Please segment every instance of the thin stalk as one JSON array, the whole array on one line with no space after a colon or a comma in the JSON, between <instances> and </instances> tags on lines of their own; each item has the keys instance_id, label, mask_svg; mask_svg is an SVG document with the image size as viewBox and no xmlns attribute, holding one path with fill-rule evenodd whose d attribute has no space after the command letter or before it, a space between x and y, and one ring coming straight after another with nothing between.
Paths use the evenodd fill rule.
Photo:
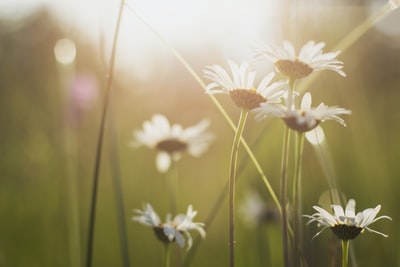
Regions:
<instances>
[{"instance_id":1,"label":"thin stalk","mask_svg":"<svg viewBox=\"0 0 400 267\"><path fill-rule=\"evenodd\" d=\"M248 111L243 109L241 110L237 129L233 141L231 153L230 163L229 180L229 236L229 252L230 266L234 267L235 263L234 262L234 249L235 237L234 233L235 223L235 188L236 168L237 162L238 152L240 141L244 128L248 112Z\"/></svg>"},{"instance_id":2,"label":"thin stalk","mask_svg":"<svg viewBox=\"0 0 400 267\"><path fill-rule=\"evenodd\" d=\"M178 198L177 200L178 190L178 176L176 162L172 161L171 167L170 168L167 173L167 181L168 185L167 186L169 189L170 209L170 210L172 214L176 214L177 208Z\"/></svg>"},{"instance_id":3,"label":"thin stalk","mask_svg":"<svg viewBox=\"0 0 400 267\"><path fill-rule=\"evenodd\" d=\"M118 139L115 125L112 120L113 116L113 108L115 103L112 103L110 107L110 118L111 118L109 126L109 138L110 156L112 179L113 184L115 199L115 203L117 219L119 235L121 250L122 262L124 267L130 267L130 261L128 247L128 237L126 227L126 220L125 215L124 200L123 187L121 177L119 152L118 147Z\"/></svg>"},{"instance_id":4,"label":"thin stalk","mask_svg":"<svg viewBox=\"0 0 400 267\"><path fill-rule=\"evenodd\" d=\"M99 180L101 158L102 150L103 138L105 130L105 125L109 102L109 97L111 89L113 79L114 75L114 68L116 51L117 43L119 32L122 16L124 4L124 0L121 0L121 3L118 15L115 32L113 40L112 49L110 59L110 64L109 73L105 89L104 104L101 116L101 120L98 138L94 170L93 181L93 189L92 193L90 210L88 231L87 250L86 267L91 267L92 265L93 246L94 240L94 231L96 212L97 196Z\"/></svg>"},{"instance_id":5,"label":"thin stalk","mask_svg":"<svg viewBox=\"0 0 400 267\"><path fill-rule=\"evenodd\" d=\"M349 33L342 39L340 41L331 51L339 51L343 52L351 46L373 26L389 14L396 8L391 6L389 0L384 6L375 13L368 17L360 23ZM301 84L298 89L299 92L303 92L305 89L310 88L311 83L313 82L317 75L311 75L308 79L304 80Z\"/></svg>"},{"instance_id":6,"label":"thin stalk","mask_svg":"<svg viewBox=\"0 0 400 267\"><path fill-rule=\"evenodd\" d=\"M342 240L342 267L347 267L348 265L348 254L349 244L349 240Z\"/></svg>"},{"instance_id":7,"label":"thin stalk","mask_svg":"<svg viewBox=\"0 0 400 267\"><path fill-rule=\"evenodd\" d=\"M229 181L227 181L222 189L219 194L213 205L211 205L212 208L207 217L203 228L207 233L207 230L211 225L223 204L226 199L226 196L228 192L229 188ZM195 239L191 248L186 255L182 266L186 267L190 266L191 263L202 239L198 234ZM241 174L244 170L245 167L248 163L248 157L244 157L240 164L238 168L237 167L236 182L241 178Z\"/></svg>"},{"instance_id":8,"label":"thin stalk","mask_svg":"<svg viewBox=\"0 0 400 267\"><path fill-rule=\"evenodd\" d=\"M165 253L164 266L166 267L170 267L171 250L171 246L168 242L168 244L165 244Z\"/></svg>"},{"instance_id":9,"label":"thin stalk","mask_svg":"<svg viewBox=\"0 0 400 267\"><path fill-rule=\"evenodd\" d=\"M289 226L287 212L287 173L289 157L290 142L290 129L286 126L284 130L284 135L282 151L281 169L280 192L280 198L282 210L282 235L283 255L284 267L290 267L289 254Z\"/></svg>"},{"instance_id":10,"label":"thin stalk","mask_svg":"<svg viewBox=\"0 0 400 267\"><path fill-rule=\"evenodd\" d=\"M135 11L127 2L126 5L131 12L146 26L151 30L160 41L164 43L177 59L186 69L198 84L205 90L206 86L205 84L188 63L177 50L173 48L171 44L165 39L148 23L138 14ZM263 171L259 163L254 154L251 150L244 138L240 138L241 142L244 148L248 154L255 167L259 173L270 195L277 207L280 213L283 211L280 205L280 202L271 185L267 177ZM224 118L232 129L236 131L235 125L231 119L226 111L219 102L214 95L208 93L208 95L221 113Z\"/></svg>"},{"instance_id":11,"label":"thin stalk","mask_svg":"<svg viewBox=\"0 0 400 267\"><path fill-rule=\"evenodd\" d=\"M297 132L296 144L295 157L295 167L293 185L293 198L294 220L293 226L294 232L294 248L293 252L294 254L295 266L299 266L300 261L302 252L302 237L300 229L302 229L301 223L302 203L301 173L301 168L303 155L304 139L304 133Z\"/></svg>"}]
</instances>

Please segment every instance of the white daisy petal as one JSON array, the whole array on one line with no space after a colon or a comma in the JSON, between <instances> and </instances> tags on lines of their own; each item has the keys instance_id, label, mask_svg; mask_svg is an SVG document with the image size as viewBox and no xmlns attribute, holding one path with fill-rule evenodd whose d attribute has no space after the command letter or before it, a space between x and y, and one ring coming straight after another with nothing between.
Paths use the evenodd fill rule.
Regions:
<instances>
[{"instance_id":1,"label":"white daisy petal","mask_svg":"<svg viewBox=\"0 0 400 267\"><path fill-rule=\"evenodd\" d=\"M387 219L391 220L390 216L382 216L375 218L381 207L379 204L376 208L370 208L356 214L355 209L356 203L354 199L350 199L347 204L345 210L339 205L331 205L333 211L333 215L318 206L312 207L319 212L309 215L303 215L304 217L309 218L308 224L313 222L317 222L319 226L325 227L313 237L318 236L322 231L328 227L332 229L333 233L335 233L339 239L346 240L352 239L354 238L365 229L370 232L378 234L387 237L387 235L372 229L367 226L380 219ZM349 226L348 231L342 226ZM354 227L358 228L360 231L354 231ZM340 228L336 228L337 226L341 226Z\"/></svg>"},{"instance_id":2,"label":"white daisy petal","mask_svg":"<svg viewBox=\"0 0 400 267\"><path fill-rule=\"evenodd\" d=\"M300 79L307 76L315 71L322 70L330 70L335 72L342 76L346 76L344 72L342 71L343 63L335 58L340 54L340 51L325 53L325 54L321 51L326 45L322 42L316 43L313 41L308 42L302 47L298 56L297 57L293 46L289 41L284 41L282 47L268 46L255 52L257 57L263 56L268 60L272 62L277 68L281 72L285 75L294 79ZM285 64L289 64L292 60L292 67L282 69L278 66L281 61L285 61Z\"/></svg>"},{"instance_id":3,"label":"white daisy petal","mask_svg":"<svg viewBox=\"0 0 400 267\"><path fill-rule=\"evenodd\" d=\"M184 151L191 155L197 157L203 154L208 148L211 142L215 138L212 134L207 132L210 122L205 119L193 126L186 128L179 124L171 124L165 116L159 114L155 114L150 121L145 121L143 124L143 129L135 131L133 133L135 140L131 143L133 147L138 147L142 145L146 146L152 149L157 150L156 163L157 170L161 172L165 172L169 169L172 159L178 161Z\"/></svg>"},{"instance_id":4,"label":"white daisy petal","mask_svg":"<svg viewBox=\"0 0 400 267\"><path fill-rule=\"evenodd\" d=\"M228 59L228 63L230 70L230 77L227 72L228 71L223 70L221 66L217 65L210 67L203 71L205 77L209 79L212 82L206 86L206 93L220 93L229 94L234 103L239 107L244 109L251 110L257 107L262 103L271 101L272 102L277 102L284 93L285 88L282 81L270 85L271 81L274 76L274 72L269 74L263 78L257 87L254 84L256 76L256 72L248 63L244 62L239 65Z\"/></svg>"}]
</instances>

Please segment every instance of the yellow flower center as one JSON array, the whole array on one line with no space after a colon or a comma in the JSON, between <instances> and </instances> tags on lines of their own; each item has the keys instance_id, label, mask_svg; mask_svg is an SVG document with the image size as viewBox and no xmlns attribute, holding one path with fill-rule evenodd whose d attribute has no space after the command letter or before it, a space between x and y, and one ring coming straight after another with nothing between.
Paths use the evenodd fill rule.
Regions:
<instances>
[{"instance_id":1,"label":"yellow flower center","mask_svg":"<svg viewBox=\"0 0 400 267\"><path fill-rule=\"evenodd\" d=\"M238 107L243 108L249 110L251 110L257 107L262 103L267 101L267 99L261 95L262 94L257 93L255 89L236 89L229 92L230 96L233 101Z\"/></svg>"},{"instance_id":2,"label":"yellow flower center","mask_svg":"<svg viewBox=\"0 0 400 267\"><path fill-rule=\"evenodd\" d=\"M298 117L294 115L295 116L291 116L283 118L283 119L285 123L290 129L300 132L307 132L313 129L319 125L320 121L321 120L315 120L314 123L310 124L309 121L306 120L299 122ZM301 117L305 117L306 113L304 112L300 113Z\"/></svg>"},{"instance_id":3,"label":"yellow flower center","mask_svg":"<svg viewBox=\"0 0 400 267\"><path fill-rule=\"evenodd\" d=\"M292 79L300 79L305 77L312 73L313 69L311 67L304 63L296 59L295 61L289 60L278 60L278 61L274 63L279 72Z\"/></svg>"},{"instance_id":4,"label":"yellow flower center","mask_svg":"<svg viewBox=\"0 0 400 267\"><path fill-rule=\"evenodd\" d=\"M182 141L175 138L170 138L172 139L167 139L163 140L158 143L157 142L156 148L163 151L167 152L171 154L175 152L178 152L186 150L188 145L187 143Z\"/></svg>"}]
</instances>

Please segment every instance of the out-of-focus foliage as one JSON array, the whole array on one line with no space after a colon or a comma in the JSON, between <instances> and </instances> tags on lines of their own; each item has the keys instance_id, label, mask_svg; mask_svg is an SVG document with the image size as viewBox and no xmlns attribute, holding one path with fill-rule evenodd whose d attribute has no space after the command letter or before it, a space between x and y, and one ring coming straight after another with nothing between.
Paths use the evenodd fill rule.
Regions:
<instances>
[{"instance_id":1,"label":"out-of-focus foliage","mask_svg":"<svg viewBox=\"0 0 400 267\"><path fill-rule=\"evenodd\" d=\"M72 266L70 242L76 241L82 263L85 256L87 232L87 221L103 87L107 65L103 53L83 39L62 31L56 19L45 10L40 10L20 21L0 20L0 237L0 266L20 267L31 266ZM154 152L144 148L134 149L129 146L132 139L132 130L137 129L155 113L163 113L173 122L190 125L207 116L212 122L211 129L218 137L206 156L196 159L186 156L178 164L179 176L178 211L182 212L191 203L198 212L197 221L205 221L227 181L230 149L233 133L209 98L181 65L171 56L169 64L160 64L159 74L149 81L138 81L129 69L117 71L111 97L112 107L109 114L102 162L95 236L94 266L118 266L122 263L112 178L117 168L121 174L131 266L161 266L163 257L163 248L149 229L131 221L132 209L141 208L143 203L150 202L162 218L169 211L166 178L154 168ZM400 99L400 36L386 35L373 27L353 45L338 57L344 62L345 79L333 73L319 73L310 87L315 103L323 102L329 105L338 105L352 110L353 114L346 119L347 129L327 122L324 127L336 169L337 183L345 196L355 198L359 209L382 204L382 214L392 216L393 222L380 222L373 226L390 235L388 239L366 234L357 238L352 244L359 266L397 266L400 237L398 230L398 195L400 166L397 162L400 156L400 110L397 103ZM365 6L322 5L318 6L288 6L281 9L282 19L276 22L283 38L290 40L298 47L309 40L324 41L327 45L324 51L328 51L367 16ZM271 221L256 228L248 228L237 213L237 266L244 266L280 266L280 221ZM275 118L258 123L250 116L244 134L276 191L278 192L283 123ZM57 39L67 37L74 39L77 47L77 57L73 74L89 77L99 91L93 101L86 108L78 108L71 99L71 76L66 76L54 57L53 49ZM225 201L214 220L209 226L206 239L201 242L191 266L224 266L228 259L227 209ZM306 143L303 170L303 212L309 214L328 185L311 146ZM311 266L329 266L340 253L339 244L328 231L311 241L317 230L314 226L304 227L305 252ZM241 201L249 189L256 189L266 203L272 202L245 151L240 149L237 188L237 203ZM184 54L199 76L204 66L227 61L218 52L205 45L202 51L183 50ZM74 211L70 203L76 203L79 216L78 240L71 237L71 215ZM235 107L223 96L217 96L235 122L238 113ZM173 258L183 259L187 252L175 252Z\"/></svg>"}]
</instances>

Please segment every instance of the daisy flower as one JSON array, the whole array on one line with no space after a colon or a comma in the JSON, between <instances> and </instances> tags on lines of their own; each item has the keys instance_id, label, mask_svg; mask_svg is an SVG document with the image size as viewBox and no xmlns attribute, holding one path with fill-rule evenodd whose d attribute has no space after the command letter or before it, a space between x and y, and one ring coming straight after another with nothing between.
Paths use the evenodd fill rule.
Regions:
<instances>
[{"instance_id":1,"label":"daisy flower","mask_svg":"<svg viewBox=\"0 0 400 267\"><path fill-rule=\"evenodd\" d=\"M228 73L225 69L218 65L207 66L203 73L205 77L212 81L206 88L206 92L210 94L229 94L234 103L239 107L247 110L251 110L257 107L262 103L267 102L279 102L284 93L284 89L287 83L286 81L277 82L270 84L275 74L272 72L270 73L262 79L257 88L254 85L254 81L257 73L250 67L248 63L242 63L240 66L232 61L228 61L232 77Z\"/></svg>"},{"instance_id":2,"label":"daisy flower","mask_svg":"<svg viewBox=\"0 0 400 267\"><path fill-rule=\"evenodd\" d=\"M172 219L171 213L166 216L166 222L164 223L161 222L159 217L150 204L146 204L143 210L136 209L134 210L138 215L132 217L132 220L140 223L144 225L152 227L155 233L157 238L162 242L168 244L176 241L182 249L185 245L185 240L184 235L186 236L187 242L187 249L189 250L192 245L192 239L191 235L188 231L195 230L204 238L206 235L205 231L203 228L204 224L197 222L193 222L193 218L197 215L197 211L194 211L192 205L188 206L186 214L178 214Z\"/></svg>"},{"instance_id":3,"label":"daisy flower","mask_svg":"<svg viewBox=\"0 0 400 267\"><path fill-rule=\"evenodd\" d=\"M277 221L280 217L279 211L275 208L268 205L261 197L257 192L253 191L249 191L244 198L240 204L239 208L240 216L247 227L252 228L263 223L268 223L272 222Z\"/></svg>"},{"instance_id":4,"label":"daisy flower","mask_svg":"<svg viewBox=\"0 0 400 267\"><path fill-rule=\"evenodd\" d=\"M258 50L257 53L257 57L260 56L264 57L273 63L278 71L289 78L294 80L303 78L311 74L312 72L320 70L331 70L336 72L342 76L346 76L342 70L343 66L343 62L337 60L336 58L341 51L327 53L323 53L322 49L326 44L322 42L316 43L314 41L310 41L302 47L299 54L297 56L293 46L289 41L283 41L283 47L273 46L267 46Z\"/></svg>"},{"instance_id":5,"label":"daisy flower","mask_svg":"<svg viewBox=\"0 0 400 267\"><path fill-rule=\"evenodd\" d=\"M355 213L355 207L356 203L354 199L350 199L347 204L345 210L339 205L331 205L334 212L333 214L318 206L312 206L317 212L311 215L302 215L310 219L307 224L314 222L318 222L318 226L323 227L323 229L317 233L314 237L318 236L321 232L327 228L330 228L337 237L342 240L350 240L356 238L358 235L366 230L370 232L378 234L384 237L388 237L389 236L369 228L369 225L381 219L392 219L388 216L384 216L376 217L382 206L378 205L374 208L368 208L361 212Z\"/></svg>"},{"instance_id":6,"label":"daisy flower","mask_svg":"<svg viewBox=\"0 0 400 267\"><path fill-rule=\"evenodd\" d=\"M184 129L180 124L171 124L165 116L159 114L155 114L150 121L145 121L143 124L143 129L135 131L134 134L135 140L132 145L136 147L143 145L158 151L156 158L156 163L157 169L161 172L166 172L170 167L172 160L179 160L183 152L186 152L195 157L202 155L208 148L213 137L211 133L206 132L206 130L210 124L208 120L203 120L195 125Z\"/></svg>"},{"instance_id":7,"label":"daisy flower","mask_svg":"<svg viewBox=\"0 0 400 267\"><path fill-rule=\"evenodd\" d=\"M330 107L322 103L315 108L311 108L312 100L310 92L303 95L301 104L301 108L297 110L292 108L289 108L283 105L277 104L273 105L266 103L261 104L259 108L254 109L254 112L257 113L256 118L261 119L265 117L270 114L277 117L282 118L288 127L299 132L306 132L311 130L318 126L322 122L326 120L334 120L345 126L346 125L343 119L338 116L344 114L348 115L351 114L351 111L343 108L337 107Z\"/></svg>"}]
</instances>

